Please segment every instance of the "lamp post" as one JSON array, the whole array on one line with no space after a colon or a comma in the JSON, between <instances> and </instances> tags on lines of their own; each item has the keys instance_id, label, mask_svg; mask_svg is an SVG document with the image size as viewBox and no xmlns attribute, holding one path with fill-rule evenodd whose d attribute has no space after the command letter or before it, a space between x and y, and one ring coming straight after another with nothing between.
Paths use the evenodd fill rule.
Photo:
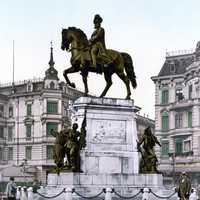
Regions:
<instances>
[{"instance_id":1,"label":"lamp post","mask_svg":"<svg viewBox=\"0 0 200 200\"><path fill-rule=\"evenodd\" d=\"M171 152L169 153L168 154L171 159L170 160L172 161L171 166L172 164L172 169L173 183L175 187L175 152Z\"/></svg>"},{"instance_id":2,"label":"lamp post","mask_svg":"<svg viewBox=\"0 0 200 200\"><path fill-rule=\"evenodd\" d=\"M25 176L26 171L27 161L28 160L24 158L22 164L20 165L22 168L23 175L24 177L24 181L27 186L26 178L26 174Z\"/></svg>"}]
</instances>

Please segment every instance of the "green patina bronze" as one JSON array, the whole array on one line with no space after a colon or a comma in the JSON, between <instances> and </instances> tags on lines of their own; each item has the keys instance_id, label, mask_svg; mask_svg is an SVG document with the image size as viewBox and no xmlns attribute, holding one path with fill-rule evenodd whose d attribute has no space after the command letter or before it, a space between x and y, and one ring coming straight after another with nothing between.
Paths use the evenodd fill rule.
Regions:
<instances>
[{"instance_id":1,"label":"green patina bronze","mask_svg":"<svg viewBox=\"0 0 200 200\"><path fill-rule=\"evenodd\" d=\"M157 160L158 162L154 149L154 147L157 143L160 147L161 146L160 142L157 139L155 135L153 135L150 127L149 127L145 129L144 133L141 138L137 143L137 147L139 152L141 153L140 168L140 173L158 173L157 166ZM142 149L141 147L142 144Z\"/></svg>"},{"instance_id":2,"label":"green patina bronze","mask_svg":"<svg viewBox=\"0 0 200 200\"><path fill-rule=\"evenodd\" d=\"M191 181L188 174L186 172L182 172L179 178L178 185L179 183L178 188L178 196L180 199L181 200L189 200L189 199L191 192Z\"/></svg>"},{"instance_id":3,"label":"green patina bronze","mask_svg":"<svg viewBox=\"0 0 200 200\"><path fill-rule=\"evenodd\" d=\"M130 55L126 53L122 53L111 49L107 49L105 43L105 32L101 25L103 19L99 15L95 15L94 20L95 30L92 35L90 40L87 39L87 37L83 31L79 29L74 27L70 27L62 30L62 40L61 49L71 52L71 67L65 70L63 74L68 85L75 88L75 84L70 81L68 77L68 74L77 72L81 71L82 76L85 89L85 95L88 96L88 87L87 80L88 72L93 72L103 74L106 81L106 86L102 93L101 93L100 97L104 97L112 84L112 80L111 77L115 72L118 76L124 83L126 85L127 93L126 99L130 99L131 94L130 85L130 81L134 89L137 86L132 59Z\"/></svg>"},{"instance_id":4,"label":"green patina bronze","mask_svg":"<svg viewBox=\"0 0 200 200\"><path fill-rule=\"evenodd\" d=\"M56 165L56 166L53 170L53 172L55 172L59 174L61 171L76 172L81 172L80 165L80 150L86 146L86 128L85 130L86 124L86 118L84 118L80 132L76 129L78 129L78 124L74 123L71 128L65 128L60 131L61 132L56 132L52 131L51 134L56 137L54 149L54 161ZM66 162L63 161L66 156Z\"/></svg>"}]
</instances>

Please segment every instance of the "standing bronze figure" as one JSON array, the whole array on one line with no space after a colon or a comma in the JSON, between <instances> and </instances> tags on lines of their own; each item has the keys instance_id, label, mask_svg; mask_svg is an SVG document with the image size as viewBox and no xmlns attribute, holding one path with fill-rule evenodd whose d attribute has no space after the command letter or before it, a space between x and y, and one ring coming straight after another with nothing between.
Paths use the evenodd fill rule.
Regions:
<instances>
[{"instance_id":1,"label":"standing bronze figure","mask_svg":"<svg viewBox=\"0 0 200 200\"><path fill-rule=\"evenodd\" d=\"M101 25L102 19L99 15L95 15L94 22L95 26L95 30L90 40L88 41L87 37L83 31L74 27L70 27L62 30L62 42L61 49L66 50L71 52L71 68L64 70L63 74L68 85L75 88L75 84L70 81L68 77L68 74L77 72L81 71L81 73L85 89L85 95L88 96L88 86L87 82L88 72L103 73L106 81L106 86L102 93L101 93L100 97L104 97L112 84L112 76L115 72L118 76L124 83L126 85L127 93L126 99L130 99L131 94L130 85L130 81L134 89L137 86L132 59L130 55L126 53L121 53L117 51L109 49L106 49L105 42L105 32Z\"/></svg>"},{"instance_id":2,"label":"standing bronze figure","mask_svg":"<svg viewBox=\"0 0 200 200\"><path fill-rule=\"evenodd\" d=\"M81 129L80 133L77 129L78 129L78 124L74 123L71 128L65 128L63 129L59 132L51 131L51 134L56 137L54 151L54 161L56 165L56 166L53 171L57 172L58 174L62 171L64 170L76 172L80 172L81 171L80 166L80 150L86 146L86 113L82 123ZM64 160L65 156L67 158L65 163L64 164Z\"/></svg>"},{"instance_id":3,"label":"standing bronze figure","mask_svg":"<svg viewBox=\"0 0 200 200\"><path fill-rule=\"evenodd\" d=\"M180 174L179 183L178 192L178 196L180 199L181 200L189 200L189 198L191 191L191 182L189 177L187 173L186 172L182 172L181 176Z\"/></svg>"},{"instance_id":4,"label":"standing bronze figure","mask_svg":"<svg viewBox=\"0 0 200 200\"><path fill-rule=\"evenodd\" d=\"M141 158L140 165L140 173L158 173L157 166L157 162L158 162L154 149L154 147L157 143L160 147L161 145L160 143L154 134L152 132L150 127L147 127L144 132L144 133L139 141L138 143L137 141L137 146L138 150L141 154L142 160ZM141 147L142 144L142 149Z\"/></svg>"}]
</instances>

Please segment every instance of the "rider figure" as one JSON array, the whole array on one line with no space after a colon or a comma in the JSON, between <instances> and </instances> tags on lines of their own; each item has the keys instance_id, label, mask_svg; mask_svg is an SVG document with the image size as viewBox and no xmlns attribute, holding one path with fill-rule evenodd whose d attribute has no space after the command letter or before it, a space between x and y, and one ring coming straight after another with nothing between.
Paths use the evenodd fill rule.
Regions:
<instances>
[{"instance_id":1,"label":"rider figure","mask_svg":"<svg viewBox=\"0 0 200 200\"><path fill-rule=\"evenodd\" d=\"M93 27L96 29L93 33L90 40L89 41L91 45L91 53L92 63L94 68L97 69L97 56L101 58L104 64L104 67L108 67L112 62L111 58L107 55L105 43L105 32L103 28L102 29L101 24L103 20L100 16L101 15L96 14L94 18L93 22L95 26Z\"/></svg>"}]
</instances>

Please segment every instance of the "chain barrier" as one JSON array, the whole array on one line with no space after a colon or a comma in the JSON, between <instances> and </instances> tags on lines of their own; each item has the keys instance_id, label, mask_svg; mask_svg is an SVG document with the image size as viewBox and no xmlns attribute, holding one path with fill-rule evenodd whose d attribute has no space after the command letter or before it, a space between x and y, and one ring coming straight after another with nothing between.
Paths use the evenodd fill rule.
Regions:
<instances>
[{"instance_id":1,"label":"chain barrier","mask_svg":"<svg viewBox=\"0 0 200 200\"><path fill-rule=\"evenodd\" d=\"M72 193L74 193L78 196L84 199L94 199L98 197L99 197L99 199L103 199L102 200L105 198L101 198L99 196L106 192L105 188L104 190L103 188L102 191L98 194L94 196L89 196L91 197L87 196L89 197L84 196L79 193L74 190L76 189L72 189Z\"/></svg>"},{"instance_id":2,"label":"chain barrier","mask_svg":"<svg viewBox=\"0 0 200 200\"><path fill-rule=\"evenodd\" d=\"M45 198L49 199L58 197L59 196L63 193L65 193L65 189L63 189L60 193L50 197L48 196L46 196L38 192L35 193L42 197Z\"/></svg>"},{"instance_id":3,"label":"chain barrier","mask_svg":"<svg viewBox=\"0 0 200 200\"><path fill-rule=\"evenodd\" d=\"M162 199L169 199L174 195L178 192L176 191L170 195L168 196L160 196L155 193L150 189L149 188L150 191L148 192L152 193L155 197Z\"/></svg>"},{"instance_id":4,"label":"chain barrier","mask_svg":"<svg viewBox=\"0 0 200 200\"><path fill-rule=\"evenodd\" d=\"M143 189L140 189L140 191L132 196L128 197L123 196L118 193L113 189L112 188L112 193L113 193L117 196L122 199L133 199L139 195L141 193L143 193Z\"/></svg>"}]
</instances>

